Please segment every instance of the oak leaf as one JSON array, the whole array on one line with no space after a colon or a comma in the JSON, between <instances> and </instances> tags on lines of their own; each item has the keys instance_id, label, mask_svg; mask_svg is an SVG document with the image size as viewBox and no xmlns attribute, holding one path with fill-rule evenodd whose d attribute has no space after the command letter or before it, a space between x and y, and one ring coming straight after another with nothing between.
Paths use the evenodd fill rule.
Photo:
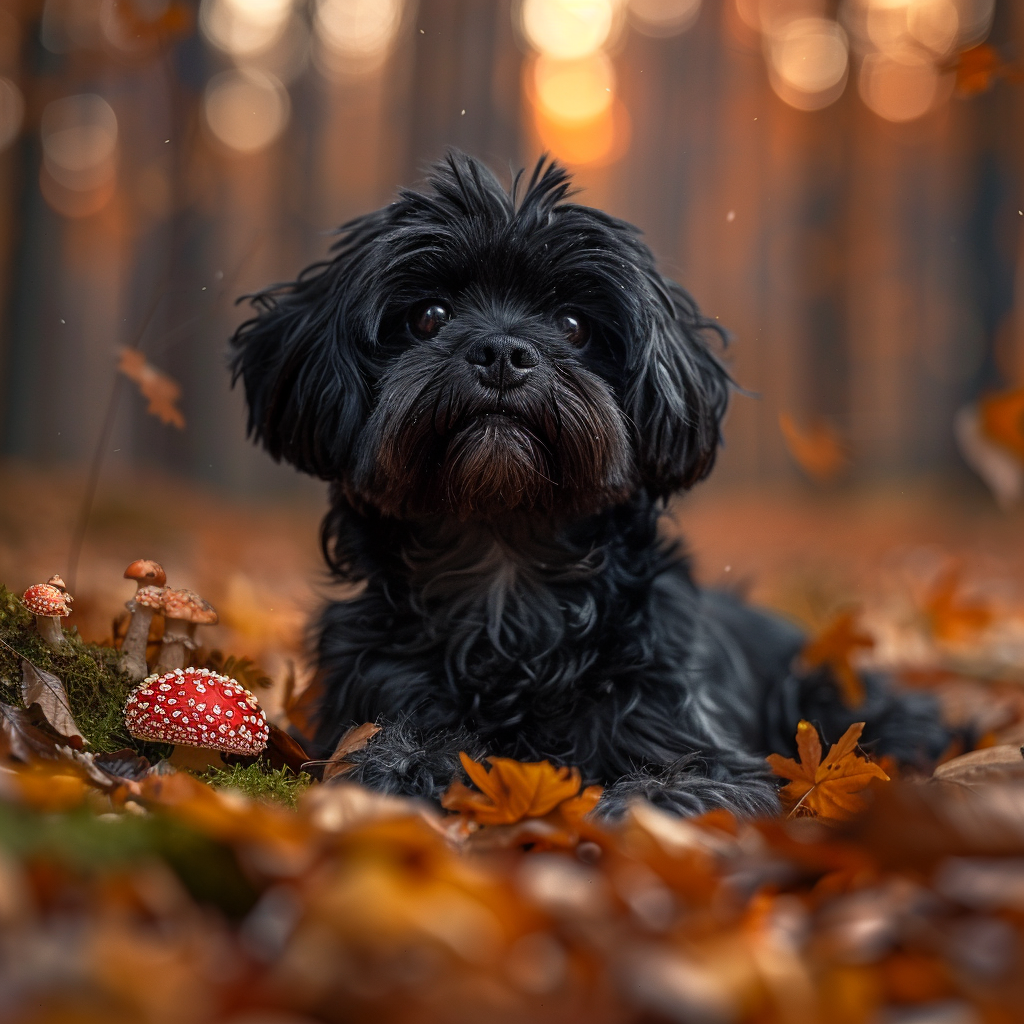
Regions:
<instances>
[{"instance_id":1,"label":"oak leaf","mask_svg":"<svg viewBox=\"0 0 1024 1024\"><path fill-rule=\"evenodd\" d=\"M859 795L875 777L889 782L889 776L877 765L856 753L857 744L865 724L861 722L851 725L822 761L822 750L817 731L809 721L800 720L796 734L799 762L772 753L767 759L776 776L790 780L782 790L782 799L793 805L791 814L801 808L823 818L844 820L864 809L867 803Z\"/></svg>"},{"instance_id":2,"label":"oak leaf","mask_svg":"<svg viewBox=\"0 0 1024 1024\"><path fill-rule=\"evenodd\" d=\"M480 824L492 825L511 824L529 817L542 817L579 793L582 779L577 769L564 767L556 768L549 762L520 762L510 758L494 757L487 758L491 771L462 752L460 758L463 768L478 790L472 790L459 780L454 781L441 800L442 806L449 810L464 813ZM597 801L592 792L586 799L589 811Z\"/></svg>"},{"instance_id":3,"label":"oak leaf","mask_svg":"<svg viewBox=\"0 0 1024 1024\"><path fill-rule=\"evenodd\" d=\"M858 706L864 698L863 684L851 660L858 649L870 649L874 647L874 638L856 625L857 612L851 610L841 613L816 636L808 642L801 653L802 662L810 669L825 666L831 669L839 685L842 698L849 708Z\"/></svg>"},{"instance_id":4,"label":"oak leaf","mask_svg":"<svg viewBox=\"0 0 1024 1024\"><path fill-rule=\"evenodd\" d=\"M160 370L148 363L143 353L134 348L123 348L120 353L118 368L124 375L137 384L141 393L149 402L147 411L165 423L172 425L179 429L185 429L185 419L176 404L181 395L181 388L175 380Z\"/></svg>"},{"instance_id":5,"label":"oak leaf","mask_svg":"<svg viewBox=\"0 0 1024 1024\"><path fill-rule=\"evenodd\" d=\"M778 420L788 451L804 472L817 482L826 483L836 478L849 464L849 456L846 447L836 429L824 420L819 420L802 429L789 413L784 412L779 415Z\"/></svg>"}]
</instances>

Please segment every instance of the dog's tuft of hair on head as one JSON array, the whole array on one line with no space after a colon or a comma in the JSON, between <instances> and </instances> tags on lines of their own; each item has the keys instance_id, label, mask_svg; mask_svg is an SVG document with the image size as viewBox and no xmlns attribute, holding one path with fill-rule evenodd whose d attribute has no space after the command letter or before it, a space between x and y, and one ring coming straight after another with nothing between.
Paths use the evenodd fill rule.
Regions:
<instances>
[{"instance_id":1,"label":"dog's tuft of hair on head","mask_svg":"<svg viewBox=\"0 0 1024 1024\"><path fill-rule=\"evenodd\" d=\"M345 225L331 259L308 268L297 280L250 297L258 313L239 328L233 340L235 380L243 380L249 407L249 431L276 457L338 484L347 499L397 519L448 516L489 520L515 511L570 520L620 503L641 488L658 497L689 486L711 471L728 396L729 376L707 343L709 334L723 334L679 287L663 279L634 228L597 210L571 202L569 175L552 161L540 160L523 188L521 173L507 192L483 163L454 152L432 170L423 191L403 190L394 204ZM414 320L432 302L446 317L428 336L415 333ZM564 323L582 324L586 343L566 334Z\"/></svg>"}]
</instances>

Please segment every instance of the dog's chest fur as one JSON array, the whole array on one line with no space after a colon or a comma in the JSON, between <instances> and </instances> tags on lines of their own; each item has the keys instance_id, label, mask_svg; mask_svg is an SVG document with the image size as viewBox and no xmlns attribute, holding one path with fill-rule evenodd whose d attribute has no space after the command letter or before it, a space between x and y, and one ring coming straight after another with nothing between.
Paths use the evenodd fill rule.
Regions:
<instances>
[{"instance_id":1,"label":"dog's chest fur","mask_svg":"<svg viewBox=\"0 0 1024 1024\"><path fill-rule=\"evenodd\" d=\"M721 716L695 706L707 689L685 687L686 666L700 653L694 642L699 596L683 564L658 539L656 510L629 504L595 520L573 535L554 539L526 526L497 533L488 527L451 521L407 531L396 543L391 570L371 577L361 598L329 607L321 626L321 661L331 677L331 722L404 718L419 729L468 730L481 738L491 752L524 758L559 757L574 764L608 767L626 751L656 761L680 755L679 726L684 702L700 736L691 739L712 740ZM651 627L663 618L656 606L669 602L674 608L672 632L666 634ZM631 743L609 742L617 734Z\"/></svg>"}]
</instances>

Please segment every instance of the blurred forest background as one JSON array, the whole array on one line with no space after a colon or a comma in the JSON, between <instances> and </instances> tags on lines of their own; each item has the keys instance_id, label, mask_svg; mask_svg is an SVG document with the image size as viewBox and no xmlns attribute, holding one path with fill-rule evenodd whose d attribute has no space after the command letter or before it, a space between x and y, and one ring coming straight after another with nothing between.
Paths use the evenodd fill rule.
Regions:
<instances>
[{"instance_id":1,"label":"blurred forest background","mask_svg":"<svg viewBox=\"0 0 1024 1024\"><path fill-rule=\"evenodd\" d=\"M193 0L0 0L0 449L5 457L0 570L19 588L28 564L75 573L82 538L117 534L117 556L179 558L194 583L208 501L226 518L204 557L251 564L232 601L254 622L255 576L313 571L322 489L246 443L242 395L229 389L225 341L244 314L233 299L323 257L337 224L386 202L451 145L480 155L504 178L548 151L571 165L585 201L638 224L665 268L733 332L732 366L739 385L710 494L743 492L759 526L770 520L770 495L806 476L829 481L817 524L866 489L939 486L942 498L981 507L986 530L1003 530L990 497L963 462L953 437L956 411L987 393L1024 384L1024 89L1017 63L1024 52L1024 4L1008 0ZM243 523L269 506L252 498L276 499L276 515L300 517L297 530L263 519L242 554ZM717 506L701 538L741 540L744 531ZM791 519L776 534L805 545L813 531ZM742 539L763 552L770 546L762 533ZM223 601L229 581L226 568L213 586ZM303 540L270 555L292 532Z\"/></svg>"}]
</instances>

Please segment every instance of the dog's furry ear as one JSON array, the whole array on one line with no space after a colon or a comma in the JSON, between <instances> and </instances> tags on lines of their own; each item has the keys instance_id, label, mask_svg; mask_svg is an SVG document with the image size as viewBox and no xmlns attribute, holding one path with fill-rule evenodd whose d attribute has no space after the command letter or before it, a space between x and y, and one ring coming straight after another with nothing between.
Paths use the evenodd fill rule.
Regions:
<instances>
[{"instance_id":1,"label":"dog's furry ear","mask_svg":"<svg viewBox=\"0 0 1024 1024\"><path fill-rule=\"evenodd\" d=\"M372 287L371 245L388 226L387 209L362 217L342 227L334 258L308 267L295 282L272 286L248 297L258 314L241 325L231 339L233 384L242 379L248 405L248 434L263 444L276 460L286 459L301 470L326 479L337 479L345 474L355 439L365 420L370 401L367 369L379 322L379 306L365 300Z\"/></svg>"},{"instance_id":2,"label":"dog's furry ear","mask_svg":"<svg viewBox=\"0 0 1024 1024\"><path fill-rule=\"evenodd\" d=\"M650 492L663 497L697 483L712 470L720 440L720 427L727 408L731 378L709 346L709 333L725 342L726 334L717 322L702 316L692 298L681 288L651 271L647 278L658 296L660 308L624 401L637 433L637 457L641 480Z\"/></svg>"}]
</instances>

